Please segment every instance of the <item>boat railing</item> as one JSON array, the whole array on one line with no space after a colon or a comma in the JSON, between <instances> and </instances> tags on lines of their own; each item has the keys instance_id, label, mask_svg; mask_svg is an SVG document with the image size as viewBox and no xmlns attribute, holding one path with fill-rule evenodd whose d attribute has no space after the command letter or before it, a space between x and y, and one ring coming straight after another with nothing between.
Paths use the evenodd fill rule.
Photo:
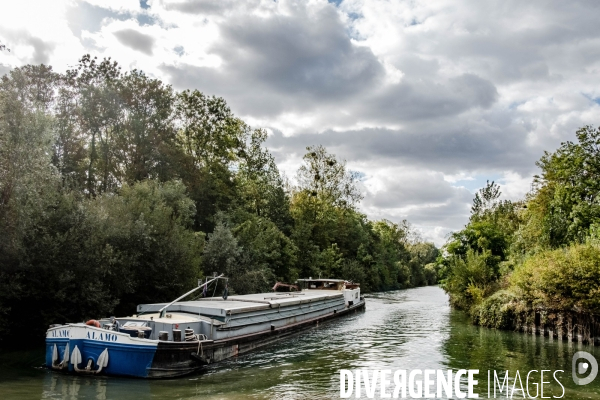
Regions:
<instances>
[{"instance_id":1,"label":"boat railing","mask_svg":"<svg viewBox=\"0 0 600 400\"><path fill-rule=\"evenodd\" d=\"M159 313L160 318L164 318L167 309L172 305L178 301L186 297L199 289L204 287L216 280L221 279L226 279L228 278L223 278L223 274L220 275L204 283L184 294L163 307L158 311Z\"/></svg>"}]
</instances>

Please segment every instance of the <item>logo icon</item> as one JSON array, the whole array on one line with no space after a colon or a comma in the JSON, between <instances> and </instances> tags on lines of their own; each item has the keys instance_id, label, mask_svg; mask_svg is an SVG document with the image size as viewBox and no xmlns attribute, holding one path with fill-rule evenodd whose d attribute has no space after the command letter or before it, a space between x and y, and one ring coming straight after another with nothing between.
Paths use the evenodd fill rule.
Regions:
<instances>
[{"instance_id":1,"label":"logo icon","mask_svg":"<svg viewBox=\"0 0 600 400\"><path fill-rule=\"evenodd\" d=\"M574 383L578 385L585 385L591 383L596 377L598 373L598 364L596 359L591 354L584 351L579 351L574 354L572 361L572 375ZM589 370L589 374L585 377L581 378L578 376L588 373ZM584 361L577 362L581 359L586 360Z\"/></svg>"}]
</instances>

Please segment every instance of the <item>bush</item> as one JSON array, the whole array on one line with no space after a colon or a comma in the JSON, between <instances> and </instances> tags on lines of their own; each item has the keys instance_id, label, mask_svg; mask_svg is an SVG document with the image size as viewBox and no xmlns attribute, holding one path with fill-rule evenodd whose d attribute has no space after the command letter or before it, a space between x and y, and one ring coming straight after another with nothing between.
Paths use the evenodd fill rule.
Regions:
<instances>
[{"instance_id":1,"label":"bush","mask_svg":"<svg viewBox=\"0 0 600 400\"><path fill-rule=\"evenodd\" d=\"M487 298L474 308L472 312L473 323L483 326L498 329L514 329L516 318L516 309L518 308L519 298L512 292L505 290L500 290Z\"/></svg>"},{"instance_id":2,"label":"bush","mask_svg":"<svg viewBox=\"0 0 600 400\"><path fill-rule=\"evenodd\" d=\"M518 290L529 306L534 307L543 306L555 310L571 310L593 312L600 312L600 246L589 243L587 244L576 244L564 249L543 251L525 260L522 266L516 269L510 279L510 284Z\"/></svg>"},{"instance_id":3,"label":"bush","mask_svg":"<svg viewBox=\"0 0 600 400\"><path fill-rule=\"evenodd\" d=\"M480 253L474 251L469 248L464 259L461 257L455 257L451 259L447 277L443 284L443 288L449 293L451 304L460 309L469 311L471 307L481 302L485 297L490 295L496 289L495 272L493 267L489 265L489 261L492 256L490 251L486 250Z\"/></svg>"}]
</instances>

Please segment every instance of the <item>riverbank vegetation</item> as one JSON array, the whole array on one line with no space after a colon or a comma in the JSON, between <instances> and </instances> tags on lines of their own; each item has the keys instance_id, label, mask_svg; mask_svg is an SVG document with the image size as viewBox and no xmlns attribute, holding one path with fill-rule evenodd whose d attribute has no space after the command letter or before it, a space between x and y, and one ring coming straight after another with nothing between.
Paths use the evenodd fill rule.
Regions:
<instances>
[{"instance_id":1,"label":"riverbank vegetation","mask_svg":"<svg viewBox=\"0 0 600 400\"><path fill-rule=\"evenodd\" d=\"M546 152L536 164L541 170L541 174L535 177L531 192L521 201L500 200L500 187L492 182L478 192L474 200L470 220L463 230L453 233L444 248L446 254L438 260L442 267L443 287L449 294L453 305L470 313L475 323L490 327L510 329L517 327L520 318L533 312L600 314L600 129L587 126L576 131L576 141L563 143L554 153Z\"/></svg>"},{"instance_id":2,"label":"riverbank vegetation","mask_svg":"<svg viewBox=\"0 0 600 400\"><path fill-rule=\"evenodd\" d=\"M178 91L138 70L123 72L116 62L84 56L74 68L61 75L44 65L15 68L0 81L0 337L6 342L31 340L38 343L49 324L86 320L103 316L131 314L138 303L169 301L198 284L197 280L217 272L230 276L229 293L268 291L277 280L292 282L299 277L337 277L359 281L364 292L435 284L437 248L417 238L407 222L372 221L359 211L358 175L322 146L309 146L293 185L280 173L265 144L267 132L251 127L235 116L222 98L212 97L195 90Z\"/></svg>"}]
</instances>

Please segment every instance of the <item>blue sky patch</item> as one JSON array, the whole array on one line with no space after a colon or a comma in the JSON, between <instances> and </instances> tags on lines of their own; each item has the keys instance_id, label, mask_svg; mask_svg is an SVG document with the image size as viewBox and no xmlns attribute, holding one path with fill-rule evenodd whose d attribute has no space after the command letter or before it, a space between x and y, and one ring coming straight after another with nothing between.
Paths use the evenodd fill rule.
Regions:
<instances>
[{"instance_id":1,"label":"blue sky patch","mask_svg":"<svg viewBox=\"0 0 600 400\"><path fill-rule=\"evenodd\" d=\"M484 187L488 181L492 182L493 181L500 185L502 191L503 184L501 181L503 176L496 174L492 174L488 175L476 175L472 177L474 179L469 179L459 180L450 184L455 187L464 187L472 193L474 194L480 189Z\"/></svg>"}]
</instances>

